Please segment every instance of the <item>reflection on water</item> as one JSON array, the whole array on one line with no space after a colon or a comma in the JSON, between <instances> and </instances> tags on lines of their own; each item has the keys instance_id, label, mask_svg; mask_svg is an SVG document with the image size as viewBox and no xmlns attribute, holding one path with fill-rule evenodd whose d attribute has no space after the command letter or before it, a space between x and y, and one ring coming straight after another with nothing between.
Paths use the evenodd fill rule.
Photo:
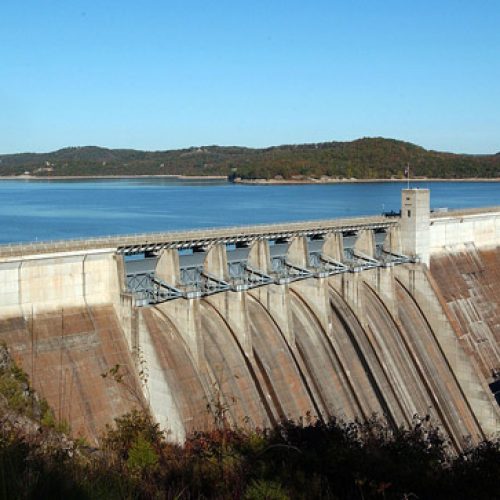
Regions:
<instances>
[{"instance_id":1,"label":"reflection on water","mask_svg":"<svg viewBox=\"0 0 500 500\"><path fill-rule=\"evenodd\" d=\"M185 180L161 178L139 178L135 179L123 179L28 181L24 180L0 181L0 242L26 241L184 229L266 223L377 214L385 210L399 209L401 188L405 187L405 183L365 183L353 184L261 186L257 185L234 185L218 180ZM433 207L461 208L500 205L500 183L486 183L417 182L411 186L431 188L431 203Z\"/></svg>"}]
</instances>

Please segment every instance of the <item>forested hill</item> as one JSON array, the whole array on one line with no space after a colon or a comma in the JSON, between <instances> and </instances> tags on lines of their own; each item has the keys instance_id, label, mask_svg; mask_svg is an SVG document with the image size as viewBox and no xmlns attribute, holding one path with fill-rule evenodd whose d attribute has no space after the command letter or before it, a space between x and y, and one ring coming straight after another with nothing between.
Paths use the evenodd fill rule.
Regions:
<instances>
[{"instance_id":1,"label":"forested hill","mask_svg":"<svg viewBox=\"0 0 500 500\"><path fill-rule=\"evenodd\" d=\"M381 138L365 138L349 142L332 142L312 144L288 145L259 149L213 146L176 150L151 152L127 149L109 149L97 147L74 147L43 154L32 153L0 155L0 175L16 175L26 173L39 176L131 175L183 174L188 175L226 175L248 179L281 177L288 179L293 176L316 177L327 176L364 179L397 177L402 176L406 164L410 163L412 176L422 176L440 178L500 177L500 153L493 155L466 155L431 151L407 142Z\"/></svg>"}]
</instances>

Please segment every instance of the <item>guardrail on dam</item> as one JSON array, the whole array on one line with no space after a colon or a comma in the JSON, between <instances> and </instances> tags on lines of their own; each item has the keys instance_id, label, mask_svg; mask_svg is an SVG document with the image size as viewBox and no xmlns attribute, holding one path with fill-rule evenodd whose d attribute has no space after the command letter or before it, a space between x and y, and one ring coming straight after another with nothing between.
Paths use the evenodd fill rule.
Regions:
<instances>
[{"instance_id":1,"label":"guardrail on dam","mask_svg":"<svg viewBox=\"0 0 500 500\"><path fill-rule=\"evenodd\" d=\"M182 441L188 433L217 425L216 402L223 402L227 424L267 427L285 418L299 418L307 414L326 420L333 415L349 419L383 415L391 425L409 425L414 415L430 415L459 450L469 435L474 442L500 431L500 414L496 399L500 368L499 340L500 308L500 209L430 214L428 190L403 190L401 218L376 217L124 237L0 247L0 334L35 386L49 401L59 419L69 421L74 432L95 440L103 426L134 406L147 407L173 440ZM120 377L104 376L113 368Z\"/></svg>"},{"instance_id":2,"label":"guardrail on dam","mask_svg":"<svg viewBox=\"0 0 500 500\"><path fill-rule=\"evenodd\" d=\"M301 236L323 235L368 229L373 230L389 228L397 223L394 218L374 216L342 219L310 221L281 224L258 225L243 227L213 228L189 231L150 233L120 236L113 236L50 241L0 245L0 257L11 257L49 253L68 252L105 249L114 249L117 253L126 255L147 252L155 252L173 248L178 249L201 248L216 244L250 243L256 240L266 239L271 240Z\"/></svg>"}]
</instances>

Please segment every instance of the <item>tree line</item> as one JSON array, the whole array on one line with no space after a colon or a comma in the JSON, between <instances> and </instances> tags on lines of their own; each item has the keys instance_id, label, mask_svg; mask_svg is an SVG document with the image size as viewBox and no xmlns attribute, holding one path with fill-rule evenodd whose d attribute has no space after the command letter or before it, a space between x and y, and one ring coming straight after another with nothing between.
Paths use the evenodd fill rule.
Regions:
<instances>
[{"instance_id":1,"label":"tree line","mask_svg":"<svg viewBox=\"0 0 500 500\"><path fill-rule=\"evenodd\" d=\"M313 144L289 145L259 149L236 147L208 146L177 150L151 152L122 149L110 149L94 147L67 148L51 153L38 154L34 153L7 155L0 155L0 175L18 175L26 173L38 176L160 175L218 175L246 179L268 179L319 178L323 176L343 178L374 179L398 178L404 175L405 166L409 163L412 176L420 177L454 179L459 178L491 178L500 177L500 154L490 155L468 155L431 151L407 142L381 138L366 138L348 142L332 142Z\"/></svg>"}]
</instances>

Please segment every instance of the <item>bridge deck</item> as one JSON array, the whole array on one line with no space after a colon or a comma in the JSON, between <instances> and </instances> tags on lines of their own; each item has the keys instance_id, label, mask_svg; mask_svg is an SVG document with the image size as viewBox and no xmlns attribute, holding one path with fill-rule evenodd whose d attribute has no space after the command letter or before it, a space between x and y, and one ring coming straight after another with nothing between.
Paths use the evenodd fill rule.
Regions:
<instances>
[{"instance_id":1,"label":"bridge deck","mask_svg":"<svg viewBox=\"0 0 500 500\"><path fill-rule=\"evenodd\" d=\"M131 235L88 238L19 244L0 245L0 257L13 257L38 254L106 249L113 249L119 253L128 254L140 253L147 251L156 251L166 248L192 248L208 246L215 243L232 243L249 242L260 239L272 239L287 238L295 236L309 236L326 234L338 232L357 231L363 229L385 229L398 223L399 219L385 216L373 216L351 218L275 224L204 229L185 231L150 233Z\"/></svg>"}]
</instances>

